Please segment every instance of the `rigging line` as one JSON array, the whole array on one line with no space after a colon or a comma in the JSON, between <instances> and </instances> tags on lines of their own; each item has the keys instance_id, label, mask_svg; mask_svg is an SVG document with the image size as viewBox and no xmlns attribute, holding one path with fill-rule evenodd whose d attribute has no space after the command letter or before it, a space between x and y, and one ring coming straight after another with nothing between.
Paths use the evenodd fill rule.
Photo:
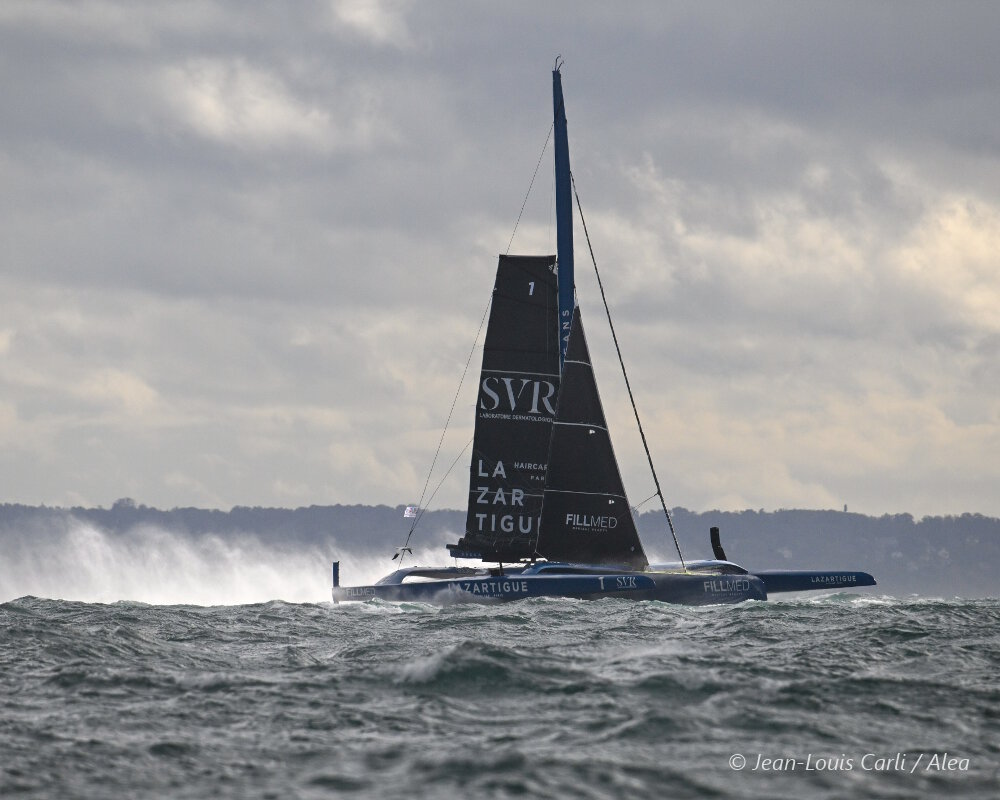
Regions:
<instances>
[{"instance_id":1,"label":"rigging line","mask_svg":"<svg viewBox=\"0 0 1000 800\"><path fill-rule=\"evenodd\" d=\"M428 506L432 503L434 498L448 476L458 462L466 452L474 440L473 436L457 455L435 488L428 500ZM424 514L424 509L418 510L418 520Z\"/></svg>"},{"instance_id":2,"label":"rigging line","mask_svg":"<svg viewBox=\"0 0 1000 800\"><path fill-rule=\"evenodd\" d=\"M472 437L465 445L455 458L435 488L428 500L428 506L432 503L435 496L455 466L471 445L475 437ZM409 551L408 547L411 535L422 517L425 509L420 507L403 547L397 551L400 561L399 565L401 568L405 552Z\"/></svg>"},{"instance_id":3,"label":"rigging line","mask_svg":"<svg viewBox=\"0 0 1000 800\"><path fill-rule=\"evenodd\" d=\"M619 344L614 327L609 307L599 273L594 253L582 209L582 205L575 184L575 180L571 172L570 177L573 190L596 276L616 350L620 363L629 397L656 489L656 497L658 494L683 570L687 570L672 521L662 493L645 434L643 429Z\"/></svg>"},{"instance_id":4,"label":"rigging line","mask_svg":"<svg viewBox=\"0 0 1000 800\"><path fill-rule=\"evenodd\" d=\"M551 125L537 163L535 169L512 232L505 255L508 255L519 224L535 180L554 128L554 121Z\"/></svg>"},{"instance_id":5,"label":"rigging line","mask_svg":"<svg viewBox=\"0 0 1000 800\"><path fill-rule=\"evenodd\" d=\"M636 510L637 510L654 498L658 496L656 492L655 492L637 505L635 506Z\"/></svg>"},{"instance_id":6,"label":"rigging line","mask_svg":"<svg viewBox=\"0 0 1000 800\"><path fill-rule=\"evenodd\" d=\"M429 470L425 482L418 504L418 512L407 535L403 548L407 547L410 539L423 513L424 500L432 473L436 463L465 379L491 306L493 294L491 293L485 309L475 338L465 365L460 382L454 397ZM402 548L396 553L402 558Z\"/></svg>"}]
</instances>

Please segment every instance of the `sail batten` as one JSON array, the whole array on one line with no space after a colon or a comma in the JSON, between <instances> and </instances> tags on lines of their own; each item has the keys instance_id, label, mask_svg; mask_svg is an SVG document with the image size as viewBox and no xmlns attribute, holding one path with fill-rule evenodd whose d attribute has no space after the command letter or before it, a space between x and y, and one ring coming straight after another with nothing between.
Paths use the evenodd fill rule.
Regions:
<instances>
[{"instance_id":1,"label":"sail batten","mask_svg":"<svg viewBox=\"0 0 1000 800\"><path fill-rule=\"evenodd\" d=\"M547 373L522 371L521 374L528 375L532 375L536 377L541 377L558 378L560 377L559 373ZM484 369L480 372L485 373L506 374L508 370Z\"/></svg>"},{"instance_id":2,"label":"sail batten","mask_svg":"<svg viewBox=\"0 0 1000 800\"><path fill-rule=\"evenodd\" d=\"M624 495L611 494L607 492L589 492L580 490L560 489L551 488L546 491L550 493L573 494L582 495L598 496L602 497L625 500L627 501L627 497Z\"/></svg>"}]
</instances>

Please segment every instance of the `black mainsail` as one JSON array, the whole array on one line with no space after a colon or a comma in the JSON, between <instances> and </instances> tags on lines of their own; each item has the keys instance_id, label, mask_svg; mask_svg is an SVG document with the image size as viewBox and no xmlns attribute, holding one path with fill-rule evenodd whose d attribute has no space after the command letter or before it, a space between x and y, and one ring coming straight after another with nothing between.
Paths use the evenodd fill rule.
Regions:
<instances>
[{"instance_id":1,"label":"black mainsail","mask_svg":"<svg viewBox=\"0 0 1000 800\"><path fill-rule=\"evenodd\" d=\"M558 283L554 256L501 256L499 261L483 355L471 462L466 535L448 547L454 557L478 557L488 561L516 561L533 556L538 533L551 430L559 393Z\"/></svg>"},{"instance_id":2,"label":"black mainsail","mask_svg":"<svg viewBox=\"0 0 1000 800\"><path fill-rule=\"evenodd\" d=\"M649 564L641 544L619 471L597 387L578 306L574 314L563 371L557 414L552 431L537 553L549 560L625 566L641 570Z\"/></svg>"}]
</instances>

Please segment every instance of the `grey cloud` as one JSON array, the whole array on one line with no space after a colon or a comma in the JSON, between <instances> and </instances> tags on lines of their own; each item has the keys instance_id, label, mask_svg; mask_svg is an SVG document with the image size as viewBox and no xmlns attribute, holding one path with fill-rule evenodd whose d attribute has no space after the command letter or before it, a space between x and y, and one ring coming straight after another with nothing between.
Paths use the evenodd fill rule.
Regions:
<instances>
[{"instance_id":1,"label":"grey cloud","mask_svg":"<svg viewBox=\"0 0 1000 800\"><path fill-rule=\"evenodd\" d=\"M522 3L504 4L310 3L281 8L232 2L163 4L6 3L0 14L0 88L9 101L0 121L0 443L0 475L12 501L108 503L124 494L158 505L414 501L490 291L496 254L505 249L549 125L550 70L557 51L563 54L573 163L592 236L655 442L681 505L770 507L850 504L867 512L1000 511L988 486L997 479L997 282L990 255L1000 240L996 109L1000 75L994 40L1000 13L989 4L854 4ZM613 355L593 330L605 394L629 484L640 495L647 480L615 384ZM545 160L513 248L553 250L551 176ZM578 286L592 329L601 313L578 227ZM471 394L464 392L449 453L458 454L471 422ZM442 503L463 504L464 464L443 489Z\"/></svg>"}]
</instances>

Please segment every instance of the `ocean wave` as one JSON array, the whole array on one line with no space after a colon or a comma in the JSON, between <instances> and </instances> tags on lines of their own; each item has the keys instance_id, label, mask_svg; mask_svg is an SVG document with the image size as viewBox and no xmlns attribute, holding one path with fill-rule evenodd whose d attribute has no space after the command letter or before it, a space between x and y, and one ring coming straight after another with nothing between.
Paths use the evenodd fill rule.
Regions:
<instances>
[{"instance_id":1,"label":"ocean wave","mask_svg":"<svg viewBox=\"0 0 1000 800\"><path fill-rule=\"evenodd\" d=\"M1000 709L995 677L1000 666L1000 602L880 598L875 603L836 593L823 598L700 608L620 601L531 600L501 607L266 602L220 607L77 602L24 597L0 605L0 714L1 782L28 797L184 796L261 797L337 794L365 796L594 797L633 795L777 797L994 797L997 774L996 732ZM728 761L733 754L764 757L821 755L859 759L867 753L945 753L969 759L968 770L949 774L733 772Z\"/></svg>"}]
</instances>

